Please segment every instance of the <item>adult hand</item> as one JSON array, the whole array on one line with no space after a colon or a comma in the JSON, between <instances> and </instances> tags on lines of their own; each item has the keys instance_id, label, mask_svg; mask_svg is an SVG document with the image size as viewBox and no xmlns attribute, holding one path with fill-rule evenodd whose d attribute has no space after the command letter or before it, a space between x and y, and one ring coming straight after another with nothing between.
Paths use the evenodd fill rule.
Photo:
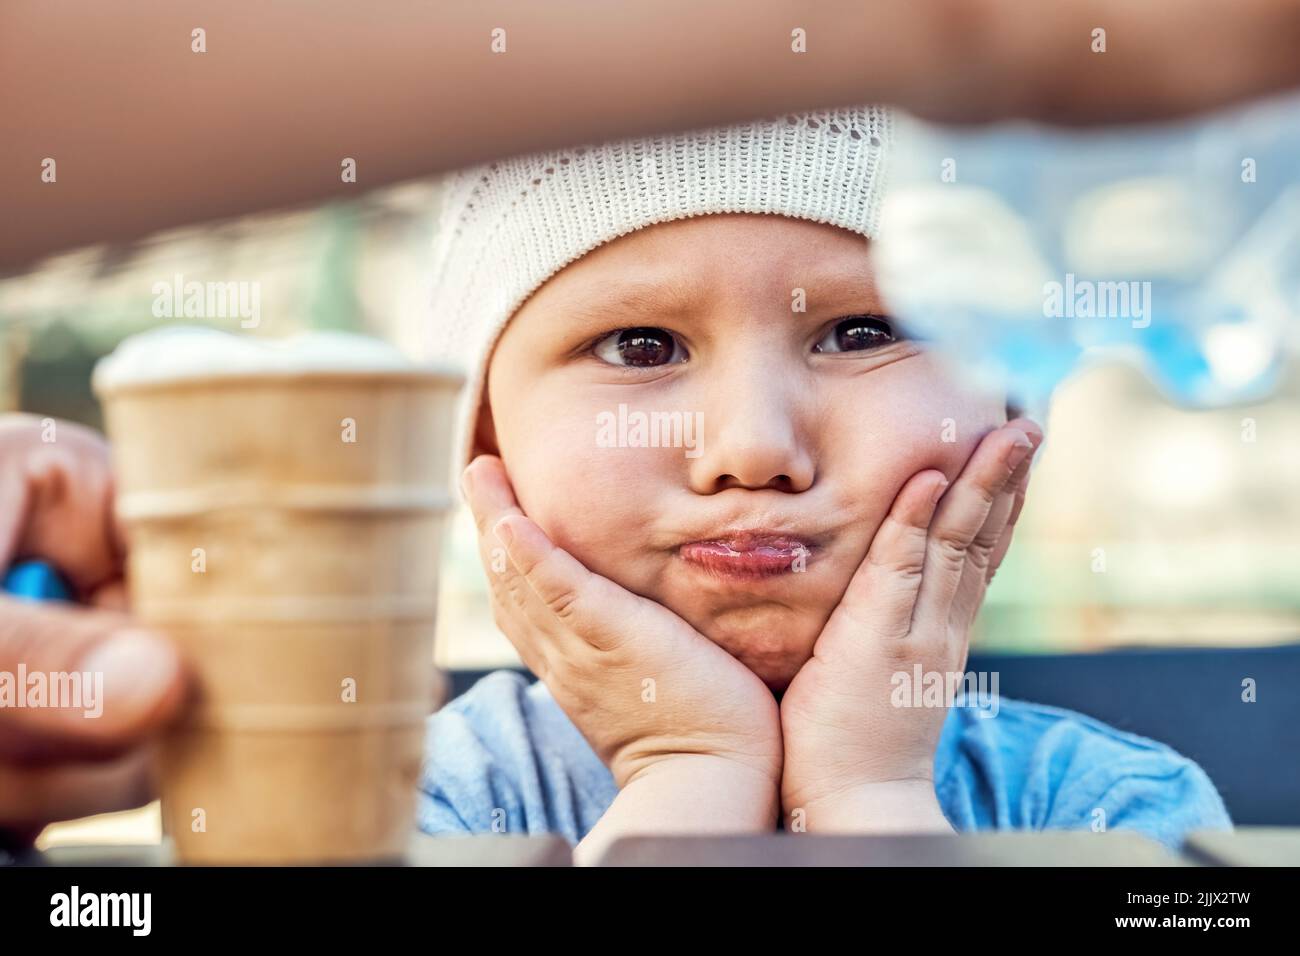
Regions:
<instances>
[{"instance_id":1,"label":"adult hand","mask_svg":"<svg viewBox=\"0 0 1300 956\"><path fill-rule=\"evenodd\" d=\"M0 597L0 680L9 680L13 698L0 697L0 822L9 843L28 843L50 822L141 805L152 798L148 741L179 708L186 688L180 660L168 642L133 623L125 611L123 576L125 541L112 516L113 484L107 445L95 432L74 424L24 415L0 415L0 570L21 559L45 559L59 568L86 607L34 604ZM73 707L15 705L38 703L26 683L74 673L82 675L82 699ZM20 671L28 675L28 682L17 684Z\"/></svg>"}]
</instances>

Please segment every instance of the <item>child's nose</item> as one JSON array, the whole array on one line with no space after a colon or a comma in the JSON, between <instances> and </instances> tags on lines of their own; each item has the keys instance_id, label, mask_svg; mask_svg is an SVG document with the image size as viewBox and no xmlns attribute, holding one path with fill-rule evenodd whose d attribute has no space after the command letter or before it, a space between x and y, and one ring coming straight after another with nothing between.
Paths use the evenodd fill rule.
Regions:
<instances>
[{"instance_id":1,"label":"child's nose","mask_svg":"<svg viewBox=\"0 0 1300 956\"><path fill-rule=\"evenodd\" d=\"M704 410L700 454L689 463L691 487L698 493L710 494L730 488L771 489L794 493L806 490L813 483L815 466L802 423L803 412L801 399L796 389L769 374L759 372L741 382L731 377Z\"/></svg>"}]
</instances>

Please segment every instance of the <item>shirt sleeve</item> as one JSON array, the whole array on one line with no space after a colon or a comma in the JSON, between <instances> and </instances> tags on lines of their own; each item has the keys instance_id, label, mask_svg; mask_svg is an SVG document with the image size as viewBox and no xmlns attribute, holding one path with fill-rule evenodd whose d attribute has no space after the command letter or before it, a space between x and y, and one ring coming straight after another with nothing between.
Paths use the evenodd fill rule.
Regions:
<instances>
[{"instance_id":1,"label":"shirt sleeve","mask_svg":"<svg viewBox=\"0 0 1300 956\"><path fill-rule=\"evenodd\" d=\"M1086 715L1046 705L1006 700L994 719L984 719L966 709L953 709L936 761L940 801L950 821L960 830L1131 830L1177 850L1191 830L1232 828L1230 817L1218 792L1200 765L1166 745L1113 727Z\"/></svg>"},{"instance_id":2,"label":"shirt sleeve","mask_svg":"<svg viewBox=\"0 0 1300 956\"><path fill-rule=\"evenodd\" d=\"M422 786L420 790L417 812L417 825L423 832L436 835L441 834L467 834L475 831L461 818L447 796L436 789Z\"/></svg>"},{"instance_id":3,"label":"shirt sleeve","mask_svg":"<svg viewBox=\"0 0 1300 956\"><path fill-rule=\"evenodd\" d=\"M1231 829L1232 824L1222 798L1201 766L1164 744L1117 729L1083 715L1060 711L1057 722L1044 734L1029 761L1041 771L1032 775L1048 793L1035 802L1040 812L1039 826L1047 828L1136 831L1176 851L1189 832L1200 829Z\"/></svg>"},{"instance_id":4,"label":"shirt sleeve","mask_svg":"<svg viewBox=\"0 0 1300 956\"><path fill-rule=\"evenodd\" d=\"M425 755L420 778L417 823L427 834L458 833L562 834L574 845L586 834L612 799L613 786L608 774L572 724L539 685L531 685L522 674L499 670L481 679L472 689L430 717L426 729Z\"/></svg>"},{"instance_id":5,"label":"shirt sleeve","mask_svg":"<svg viewBox=\"0 0 1300 956\"><path fill-rule=\"evenodd\" d=\"M1193 762L1171 750L1157 756L1148 755L1114 765L1103 773L1090 772L1076 785L1065 788L1046 825L1050 827L1134 830L1158 841L1173 850L1177 850L1190 832L1203 829L1226 830L1233 828L1220 794L1203 770Z\"/></svg>"},{"instance_id":6,"label":"shirt sleeve","mask_svg":"<svg viewBox=\"0 0 1300 956\"><path fill-rule=\"evenodd\" d=\"M525 679L507 672L497 672L485 677L469 691L428 718L417 821L421 829L429 833L526 833L538 808L528 806L530 793L522 782L534 773L533 746L524 710Z\"/></svg>"}]
</instances>

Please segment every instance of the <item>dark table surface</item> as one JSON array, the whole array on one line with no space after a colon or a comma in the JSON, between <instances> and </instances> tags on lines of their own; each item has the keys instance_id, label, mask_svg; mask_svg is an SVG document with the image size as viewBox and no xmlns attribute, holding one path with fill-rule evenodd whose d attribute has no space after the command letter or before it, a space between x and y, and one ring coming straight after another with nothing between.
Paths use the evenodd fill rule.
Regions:
<instances>
[{"instance_id":1,"label":"dark table surface","mask_svg":"<svg viewBox=\"0 0 1300 956\"><path fill-rule=\"evenodd\" d=\"M839 836L798 834L752 837L743 836L626 838L613 844L600 862L607 866L663 866L686 865L755 866L978 866L1180 866L1183 862L1159 844L1129 833L1057 832L1053 833L1004 833L1000 834Z\"/></svg>"},{"instance_id":2,"label":"dark table surface","mask_svg":"<svg viewBox=\"0 0 1300 956\"><path fill-rule=\"evenodd\" d=\"M613 844L600 862L608 866L1043 866L1066 867L1108 866L1300 866L1300 828L1241 828L1232 833L1208 832L1191 834L1182 853L1174 853L1155 842L1130 832L1095 833L1076 831L942 835L835 836L802 834L701 837L628 837ZM569 844L560 836L485 835L436 837L420 834L413 837L405 866L567 866L572 862ZM20 864L43 866L163 866L173 864L170 844L157 845L56 847L21 859Z\"/></svg>"},{"instance_id":3,"label":"dark table surface","mask_svg":"<svg viewBox=\"0 0 1300 956\"><path fill-rule=\"evenodd\" d=\"M521 836L500 834L436 837L417 833L412 839L406 858L400 865L413 866L512 866L536 867L572 865L570 844L559 835ZM64 846L33 853L17 861L20 865L55 866L169 866L175 864L171 844L165 840L162 844L107 846Z\"/></svg>"},{"instance_id":4,"label":"dark table surface","mask_svg":"<svg viewBox=\"0 0 1300 956\"><path fill-rule=\"evenodd\" d=\"M1300 866L1300 828L1249 827L1239 828L1235 832L1207 831L1191 834L1184 847L1185 854L1195 862L1207 865L1236 866Z\"/></svg>"}]
</instances>

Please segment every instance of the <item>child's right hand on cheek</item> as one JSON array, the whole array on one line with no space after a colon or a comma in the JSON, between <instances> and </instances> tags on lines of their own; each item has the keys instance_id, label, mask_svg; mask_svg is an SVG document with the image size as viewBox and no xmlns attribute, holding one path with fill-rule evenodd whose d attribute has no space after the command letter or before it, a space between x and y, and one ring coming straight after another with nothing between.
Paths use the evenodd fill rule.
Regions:
<instances>
[{"instance_id":1,"label":"child's right hand on cheek","mask_svg":"<svg viewBox=\"0 0 1300 956\"><path fill-rule=\"evenodd\" d=\"M621 792L644 778L678 775L691 802L681 804L686 818L668 822L667 829L774 829L782 764L782 736L778 706L771 692L753 672L660 604L634 594L585 568L575 557L552 544L543 529L521 512L501 458L481 454L466 469L461 482L477 523L481 555L490 583L495 620L532 672L539 677L609 769ZM719 784L729 789L731 785L768 803L752 816L766 818L765 825L727 827L727 821L705 820L700 790Z\"/></svg>"}]
</instances>

